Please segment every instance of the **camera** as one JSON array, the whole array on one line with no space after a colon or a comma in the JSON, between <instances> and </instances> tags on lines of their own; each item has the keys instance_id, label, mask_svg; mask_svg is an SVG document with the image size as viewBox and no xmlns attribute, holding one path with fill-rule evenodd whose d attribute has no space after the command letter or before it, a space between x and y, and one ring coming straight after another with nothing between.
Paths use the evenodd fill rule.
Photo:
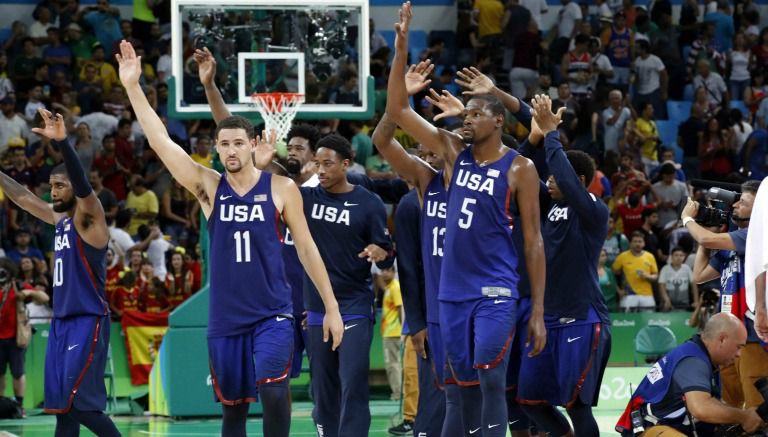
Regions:
<instances>
[{"instance_id":1,"label":"camera","mask_svg":"<svg viewBox=\"0 0 768 437\"><path fill-rule=\"evenodd\" d=\"M757 407L757 413L764 421L768 421L768 378L764 377L755 381L754 385L762 397L763 399L763 403ZM740 425L723 425L716 428L714 435L717 437L734 437L750 435L743 430Z\"/></svg>"},{"instance_id":2,"label":"camera","mask_svg":"<svg viewBox=\"0 0 768 437\"><path fill-rule=\"evenodd\" d=\"M710 187L705 196L717 206L710 206L700 205L696 216L695 221L703 226L710 227L726 225L729 223L732 211L731 207L740 197L740 193L728 190L718 187Z\"/></svg>"}]
</instances>

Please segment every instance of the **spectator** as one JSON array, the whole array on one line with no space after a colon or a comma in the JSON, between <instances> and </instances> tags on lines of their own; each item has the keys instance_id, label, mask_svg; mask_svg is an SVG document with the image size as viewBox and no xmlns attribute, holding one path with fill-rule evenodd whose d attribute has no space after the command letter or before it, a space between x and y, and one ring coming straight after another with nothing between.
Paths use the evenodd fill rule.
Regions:
<instances>
[{"instance_id":1,"label":"spectator","mask_svg":"<svg viewBox=\"0 0 768 437\"><path fill-rule=\"evenodd\" d=\"M162 205L161 224L166 235L169 235L172 242L177 245L186 246L190 238L190 233L195 229L192 217L197 208L193 206L198 204L190 200L189 193L174 178L171 183L170 188L165 191L162 197Z\"/></svg>"},{"instance_id":2,"label":"spectator","mask_svg":"<svg viewBox=\"0 0 768 437\"><path fill-rule=\"evenodd\" d=\"M77 103L81 108L82 113L89 114L95 111L100 111L103 94L103 80L97 74L97 70L95 65L91 63L87 63L82 66L83 77L75 81L74 88L77 94Z\"/></svg>"},{"instance_id":3,"label":"spectator","mask_svg":"<svg viewBox=\"0 0 768 437\"><path fill-rule=\"evenodd\" d=\"M703 23L701 36L693 43L687 59L686 60L687 75L689 79L693 77L697 65L700 60L707 60L711 70L723 71L725 67L725 57L721 49L714 39L714 35L715 27L713 22Z\"/></svg>"},{"instance_id":4,"label":"spectator","mask_svg":"<svg viewBox=\"0 0 768 437\"><path fill-rule=\"evenodd\" d=\"M741 161L743 164L742 174L752 179L760 180L768 176L768 132L764 129L756 129L747 140L742 150Z\"/></svg>"},{"instance_id":5,"label":"spectator","mask_svg":"<svg viewBox=\"0 0 768 437\"><path fill-rule=\"evenodd\" d=\"M110 224L115 220L118 212L118 202L114 193L103 185L103 179L97 170L89 170L89 181L102 206L103 207L107 223Z\"/></svg>"},{"instance_id":6,"label":"spectator","mask_svg":"<svg viewBox=\"0 0 768 437\"><path fill-rule=\"evenodd\" d=\"M687 310L691 305L697 307L699 298L697 285L693 279L693 273L690 267L684 263L686 255L685 251L678 246L671 250L670 263L663 266L660 273L659 280L659 293L662 298L662 311L669 311L674 308Z\"/></svg>"},{"instance_id":7,"label":"spectator","mask_svg":"<svg viewBox=\"0 0 768 437\"><path fill-rule=\"evenodd\" d=\"M113 86L119 85L119 80L115 68L109 63L105 61L105 47L99 43L95 43L92 48L92 56L90 60L85 62L85 65L92 64L96 70L96 77L101 80L102 88L104 93L109 93ZM86 78L86 72L84 67L80 74L81 81Z\"/></svg>"},{"instance_id":8,"label":"spectator","mask_svg":"<svg viewBox=\"0 0 768 437\"><path fill-rule=\"evenodd\" d=\"M727 57L729 75L730 95L735 100L744 99L745 93L750 84L750 74L749 67L750 51L746 44L746 38L743 32L738 32L735 37L733 49L728 52L728 59Z\"/></svg>"},{"instance_id":9,"label":"spectator","mask_svg":"<svg viewBox=\"0 0 768 437\"><path fill-rule=\"evenodd\" d=\"M171 308L167 298L167 291L165 287L164 281L153 275L144 285L141 289L140 300L139 305L140 311L148 313L161 313L169 311Z\"/></svg>"},{"instance_id":10,"label":"spectator","mask_svg":"<svg viewBox=\"0 0 768 437\"><path fill-rule=\"evenodd\" d=\"M82 21L86 23L90 26L102 48L107 47L113 47L114 43L122 38L119 22L120 16L120 12L118 8L110 6L108 0L98 0L96 6L89 6L84 8L79 12L75 21Z\"/></svg>"},{"instance_id":11,"label":"spectator","mask_svg":"<svg viewBox=\"0 0 768 437\"><path fill-rule=\"evenodd\" d=\"M644 165L646 174L650 173L654 168L658 166L658 146L660 141L659 134L654 118L654 114L655 108L651 102L645 102L641 105L637 107L640 109L640 117L636 120L635 127L635 134L638 138L638 140L642 161Z\"/></svg>"},{"instance_id":12,"label":"spectator","mask_svg":"<svg viewBox=\"0 0 768 437\"><path fill-rule=\"evenodd\" d=\"M184 249L179 247L171 254L168 266L168 272L165 281L165 286L168 293L168 301L172 309L176 308L192 295L193 291L194 276L192 272L184 261Z\"/></svg>"},{"instance_id":13,"label":"spectator","mask_svg":"<svg viewBox=\"0 0 768 437\"><path fill-rule=\"evenodd\" d=\"M37 49L32 38L27 37L22 40L22 53L16 56L12 59L13 67L13 80L19 89L29 89L25 86L33 77L36 69L39 64L42 63L42 59L38 56Z\"/></svg>"},{"instance_id":14,"label":"spectator","mask_svg":"<svg viewBox=\"0 0 768 437\"><path fill-rule=\"evenodd\" d=\"M75 149L86 172L90 172L95 158L99 151L100 147L98 143L92 138L90 128L88 124L84 122L77 123Z\"/></svg>"},{"instance_id":15,"label":"spectator","mask_svg":"<svg viewBox=\"0 0 768 437\"><path fill-rule=\"evenodd\" d=\"M753 131L752 127L748 122L743 120L743 115L740 109L735 108L730 111L732 137L732 145L731 145L737 156L740 156L743 147L747 139Z\"/></svg>"},{"instance_id":16,"label":"spectator","mask_svg":"<svg viewBox=\"0 0 768 437\"><path fill-rule=\"evenodd\" d=\"M92 169L98 171L103 178L104 186L113 192L119 201L126 200L126 185L125 181L126 175L132 174L127 168L120 163L116 156L115 145L115 139L113 135L109 135L104 137L102 144L103 150L97 154L92 165Z\"/></svg>"},{"instance_id":17,"label":"spectator","mask_svg":"<svg viewBox=\"0 0 768 437\"><path fill-rule=\"evenodd\" d=\"M37 19L29 26L29 35L33 40L36 46L41 47L49 43L47 29L50 27L56 27L52 21L52 17L51 10L46 6L39 6L37 9Z\"/></svg>"},{"instance_id":18,"label":"spectator","mask_svg":"<svg viewBox=\"0 0 768 437\"><path fill-rule=\"evenodd\" d=\"M377 32L375 28L375 23L373 19L369 17L370 53L375 53L381 49L388 46L388 44L381 32Z\"/></svg>"},{"instance_id":19,"label":"spectator","mask_svg":"<svg viewBox=\"0 0 768 437\"><path fill-rule=\"evenodd\" d=\"M110 243L118 253L124 254L124 264L127 265L129 263L131 250L136 244L127 230L129 229L133 213L130 209L120 209L116 215L114 225L109 227L110 237Z\"/></svg>"},{"instance_id":20,"label":"spectator","mask_svg":"<svg viewBox=\"0 0 768 437\"><path fill-rule=\"evenodd\" d=\"M713 180L724 181L730 174L733 170L732 158L733 158L729 131L726 129L721 129L719 121L716 117L712 117L707 121L705 130L700 138L699 154L701 174L703 178Z\"/></svg>"},{"instance_id":21,"label":"spectator","mask_svg":"<svg viewBox=\"0 0 768 437\"><path fill-rule=\"evenodd\" d=\"M630 250L621 253L613 263L612 268L616 275L622 275L624 283L624 291L619 290L621 308L628 312L632 310L648 310L652 311L655 307L655 301L653 297L652 284L658 280L658 271L655 258L648 252L644 251L645 239L643 233L635 230L630 241Z\"/></svg>"},{"instance_id":22,"label":"spectator","mask_svg":"<svg viewBox=\"0 0 768 437\"><path fill-rule=\"evenodd\" d=\"M390 399L400 401L402 384L401 337L403 314L403 305L399 282L395 277L395 272L393 268L383 269L380 274L376 276L378 287L383 291L382 304L382 313L381 332L383 344L385 366L387 377L392 393Z\"/></svg>"},{"instance_id":23,"label":"spectator","mask_svg":"<svg viewBox=\"0 0 768 437\"><path fill-rule=\"evenodd\" d=\"M659 218L658 210L654 207L647 207L641 212L642 225L638 230L643 233L645 242L644 246L644 250L654 256L657 261L657 266L659 263L658 249L659 243L659 238L657 233Z\"/></svg>"},{"instance_id":24,"label":"spectator","mask_svg":"<svg viewBox=\"0 0 768 437\"><path fill-rule=\"evenodd\" d=\"M563 7L560 9L557 22L557 38L552 44L550 48L550 52L552 59L557 60L561 59L568 51L570 41L576 32L583 17L580 7L576 3L571 0L561 0ZM560 82L560 79L564 80L566 78L557 76L555 82ZM556 74L560 70L555 70Z\"/></svg>"},{"instance_id":25,"label":"spectator","mask_svg":"<svg viewBox=\"0 0 768 437\"><path fill-rule=\"evenodd\" d=\"M674 162L665 161L660 167L659 173L660 177L659 181L653 184L653 188L659 199L659 202L657 206L659 214L659 227L664 228L669 224L678 220L679 216L679 210L685 202L688 196L688 190L685 184L676 179L676 175L677 169Z\"/></svg>"},{"instance_id":26,"label":"spectator","mask_svg":"<svg viewBox=\"0 0 768 437\"><path fill-rule=\"evenodd\" d=\"M606 263L611 266L620 253L629 249L629 241L625 235L616 229L615 221L613 217L609 216L608 221L608 231L603 245L603 249L606 253L607 258Z\"/></svg>"},{"instance_id":27,"label":"spectator","mask_svg":"<svg viewBox=\"0 0 768 437\"><path fill-rule=\"evenodd\" d=\"M764 72L767 67L768 69L768 27L764 27L761 31L759 36L758 43L751 47L752 57L751 66L753 71L757 71Z\"/></svg>"},{"instance_id":28,"label":"spectator","mask_svg":"<svg viewBox=\"0 0 768 437\"><path fill-rule=\"evenodd\" d=\"M13 83L9 77L8 64L8 58L6 52L0 48L0 100L1 100L7 97L13 97L15 94L15 89Z\"/></svg>"},{"instance_id":29,"label":"spectator","mask_svg":"<svg viewBox=\"0 0 768 437\"><path fill-rule=\"evenodd\" d=\"M36 183L35 175L26 157L23 140L16 138L12 138L10 142L9 152L10 158L10 167L5 168L4 172L18 183L30 190L33 191L37 184Z\"/></svg>"},{"instance_id":30,"label":"spectator","mask_svg":"<svg viewBox=\"0 0 768 437\"><path fill-rule=\"evenodd\" d=\"M636 94L634 100L634 106L641 111L645 102L653 104L653 112L660 117L664 117L666 113L665 102L667 99L668 79L668 75L664 65L660 58L650 53L650 47L648 41L637 41L636 46L638 55L634 62L633 69L635 76L635 88Z\"/></svg>"},{"instance_id":31,"label":"spectator","mask_svg":"<svg viewBox=\"0 0 768 437\"><path fill-rule=\"evenodd\" d=\"M138 234L138 230L141 225L147 225L156 220L159 210L159 203L157 197L154 192L148 189L144 180L140 175L135 174L131 176L129 185L130 191L126 200L126 208L134 209L134 215L128 232L133 236Z\"/></svg>"},{"instance_id":32,"label":"spectator","mask_svg":"<svg viewBox=\"0 0 768 437\"><path fill-rule=\"evenodd\" d=\"M49 43L43 50L43 61L49 65L50 70L49 72L52 78L58 72L64 72L68 78L71 74L72 52L68 46L61 43L61 32L59 28L55 27L49 27L47 31Z\"/></svg>"},{"instance_id":33,"label":"spectator","mask_svg":"<svg viewBox=\"0 0 768 437\"><path fill-rule=\"evenodd\" d=\"M704 59L697 61L697 74L693 79L693 85L694 89L701 87L706 91L709 103L713 107L723 106L729 100L728 89L722 77L718 73L710 71L710 64Z\"/></svg>"},{"instance_id":34,"label":"spectator","mask_svg":"<svg viewBox=\"0 0 768 437\"><path fill-rule=\"evenodd\" d=\"M21 261L21 257L29 257L35 260L38 265L46 263L43 253L37 248L31 246L32 233L26 227L21 229L17 230L14 241L15 241L15 246L7 252L7 257L18 265Z\"/></svg>"},{"instance_id":35,"label":"spectator","mask_svg":"<svg viewBox=\"0 0 768 437\"><path fill-rule=\"evenodd\" d=\"M603 296L605 300L606 305L610 311L614 311L618 310L618 285L615 276L610 267L606 267L608 257L606 249L603 247L598 263L598 278Z\"/></svg>"},{"instance_id":36,"label":"spectator","mask_svg":"<svg viewBox=\"0 0 768 437\"><path fill-rule=\"evenodd\" d=\"M608 81L614 77L614 70L610 60L605 54L601 53L601 42L599 38L591 37L589 41L588 49L591 59L591 65L590 90L592 91L593 101L601 103L605 101L609 90Z\"/></svg>"},{"instance_id":37,"label":"spectator","mask_svg":"<svg viewBox=\"0 0 768 437\"><path fill-rule=\"evenodd\" d=\"M536 23L532 17L528 24L527 30L516 37L514 43L512 66L509 75L510 86L512 95L522 99L526 99L533 94L539 79L539 72L542 53L541 44L541 39L539 35L539 30L536 26Z\"/></svg>"},{"instance_id":38,"label":"spectator","mask_svg":"<svg viewBox=\"0 0 768 437\"><path fill-rule=\"evenodd\" d=\"M30 139L30 133L29 127L23 118L15 112L15 98L7 96L0 101L0 111L3 113L0 116L0 157L4 154L9 146L9 141L13 138L17 138Z\"/></svg>"},{"instance_id":39,"label":"spectator","mask_svg":"<svg viewBox=\"0 0 768 437\"><path fill-rule=\"evenodd\" d=\"M558 98L552 101L552 110L555 111L562 107L566 108L562 116L562 124L560 125L561 133L565 135L567 141L574 138L576 129L579 122L578 115L581 109L577 101L572 94L568 82L562 82L558 87Z\"/></svg>"},{"instance_id":40,"label":"spectator","mask_svg":"<svg viewBox=\"0 0 768 437\"><path fill-rule=\"evenodd\" d=\"M123 273L118 281L110 303L110 308L114 318L119 320L125 311L139 311L140 291L137 282L137 274L130 270Z\"/></svg>"},{"instance_id":41,"label":"spectator","mask_svg":"<svg viewBox=\"0 0 768 437\"><path fill-rule=\"evenodd\" d=\"M631 111L626 105L625 100L620 90L617 89L610 92L608 98L609 102L609 106L601 112L601 116L603 136L603 146L605 151L614 151L618 153L623 152L623 141L624 131L627 121L631 119Z\"/></svg>"},{"instance_id":42,"label":"spectator","mask_svg":"<svg viewBox=\"0 0 768 437\"><path fill-rule=\"evenodd\" d=\"M615 14L613 18L613 25L605 29L601 35L601 41L607 55L614 70L614 76L607 83L614 85L626 93L628 88L630 73L630 69L633 57L634 43L634 35L631 29L626 26L626 17L624 12L620 11Z\"/></svg>"},{"instance_id":43,"label":"spectator","mask_svg":"<svg viewBox=\"0 0 768 437\"><path fill-rule=\"evenodd\" d=\"M118 126L119 118L104 112L103 105L99 99L94 105L93 112L88 113L78 120L80 122L87 123L90 128L92 137L94 142L103 144L103 141L106 136L114 133Z\"/></svg>"},{"instance_id":44,"label":"spectator","mask_svg":"<svg viewBox=\"0 0 768 437\"><path fill-rule=\"evenodd\" d=\"M700 138L705 127L705 111L699 106L693 105L691 109L691 115L687 120L679 125L677 143L683 150L684 159L683 164L684 173L691 177L698 177L700 171L698 158Z\"/></svg>"},{"instance_id":45,"label":"spectator","mask_svg":"<svg viewBox=\"0 0 768 437\"><path fill-rule=\"evenodd\" d=\"M675 169L675 180L682 182L687 181L685 173L682 169L680 164L676 162L675 152L673 149L666 147L660 147L660 157L661 155L660 161L662 164L669 163L673 165ZM652 171L649 175L649 179L653 181L659 179L659 173L661 165Z\"/></svg>"},{"instance_id":46,"label":"spectator","mask_svg":"<svg viewBox=\"0 0 768 437\"><path fill-rule=\"evenodd\" d=\"M364 132L360 123L356 121L352 121L348 124L353 135L350 141L352 146L352 149L355 155L354 161L364 166L365 166L368 159L372 154L373 150L373 143L370 136Z\"/></svg>"},{"instance_id":47,"label":"spectator","mask_svg":"<svg viewBox=\"0 0 768 437\"><path fill-rule=\"evenodd\" d=\"M139 166L137 162L134 143L131 141L132 131L132 121L124 118L118 121L117 130L115 137L115 153L120 163L132 172L139 172ZM122 90L122 86L118 88Z\"/></svg>"},{"instance_id":48,"label":"spectator","mask_svg":"<svg viewBox=\"0 0 768 437\"><path fill-rule=\"evenodd\" d=\"M205 136L198 137L194 148L195 152L191 154L191 158L196 162L201 165L208 168L212 168L212 155L210 154L211 142L211 137Z\"/></svg>"},{"instance_id":49,"label":"spectator","mask_svg":"<svg viewBox=\"0 0 768 437\"><path fill-rule=\"evenodd\" d=\"M705 23L714 23L715 30L714 33L714 38L717 44L723 52L727 52L732 48L732 44L735 32L733 18L730 14L729 9L729 5L727 0L719 0L717 3L717 8L716 12L705 15L704 20Z\"/></svg>"},{"instance_id":50,"label":"spectator","mask_svg":"<svg viewBox=\"0 0 768 437\"><path fill-rule=\"evenodd\" d=\"M82 29L77 23L72 23L67 26L67 45L70 48L75 60L74 68L76 72L83 67L86 61L92 59L92 48L97 39L89 34L83 34Z\"/></svg>"},{"instance_id":51,"label":"spectator","mask_svg":"<svg viewBox=\"0 0 768 437\"><path fill-rule=\"evenodd\" d=\"M40 100L43 98L43 91L41 85L35 85L29 92L28 96L28 100L25 106L24 113L24 118L30 126L33 126L36 115L37 116L39 109L46 109L46 105Z\"/></svg>"},{"instance_id":52,"label":"spectator","mask_svg":"<svg viewBox=\"0 0 768 437\"><path fill-rule=\"evenodd\" d=\"M139 240L149 241L146 251L147 257L152 264L154 276L164 280L167 274L166 259L166 252L173 249L174 245L169 242L164 238L163 234L158 225L154 224L149 226L143 225L139 228Z\"/></svg>"},{"instance_id":53,"label":"spectator","mask_svg":"<svg viewBox=\"0 0 768 437\"><path fill-rule=\"evenodd\" d=\"M574 49L563 55L561 60L560 73L562 78L567 79L570 89L571 94L581 103L590 97L591 57L588 51L589 36L584 34L579 34L574 38L575 44Z\"/></svg>"},{"instance_id":54,"label":"spectator","mask_svg":"<svg viewBox=\"0 0 768 437\"><path fill-rule=\"evenodd\" d=\"M514 49L516 41L521 37L525 37L532 18L530 11L520 4L520 0L508 0L505 7L505 11L501 21L502 33L502 42L504 46L504 60L502 68L505 71L510 70L514 59Z\"/></svg>"}]
</instances>

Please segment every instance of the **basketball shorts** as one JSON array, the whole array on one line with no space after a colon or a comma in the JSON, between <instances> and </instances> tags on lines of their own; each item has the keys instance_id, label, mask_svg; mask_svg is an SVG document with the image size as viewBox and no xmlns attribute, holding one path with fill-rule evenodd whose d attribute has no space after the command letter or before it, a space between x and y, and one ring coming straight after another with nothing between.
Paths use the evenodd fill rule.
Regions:
<instances>
[{"instance_id":1,"label":"basketball shorts","mask_svg":"<svg viewBox=\"0 0 768 437\"><path fill-rule=\"evenodd\" d=\"M443 339L439 324L428 322L427 325L427 352L435 382L438 387L442 388L445 383L446 367L447 363L446 359Z\"/></svg>"},{"instance_id":2,"label":"basketball shorts","mask_svg":"<svg viewBox=\"0 0 768 437\"><path fill-rule=\"evenodd\" d=\"M302 315L294 314L294 333L293 354L290 378L296 378L300 376L303 363L304 352L308 343L307 331L302 328L301 321Z\"/></svg>"},{"instance_id":3,"label":"basketball shorts","mask_svg":"<svg viewBox=\"0 0 768 437\"><path fill-rule=\"evenodd\" d=\"M524 345L527 338L521 334L527 334L527 325L530 315L530 297L519 298L517 311L516 332L518 333L513 340L510 350L509 362L507 370L507 391L513 391L516 395L518 383L518 379L520 368L524 353Z\"/></svg>"},{"instance_id":4,"label":"basketball shorts","mask_svg":"<svg viewBox=\"0 0 768 437\"><path fill-rule=\"evenodd\" d=\"M571 407L578 401L585 405L597 405L600 385L610 352L610 326L599 319L594 311L590 309L590 316L584 320L562 318L554 323L547 322L547 343L543 351L535 357L523 357L519 374L518 399L521 404L546 404L557 406ZM532 345L523 349L526 355L530 350ZM546 385L540 382L547 381Z\"/></svg>"},{"instance_id":5,"label":"basketball shorts","mask_svg":"<svg viewBox=\"0 0 768 437\"><path fill-rule=\"evenodd\" d=\"M44 389L44 398L45 412L57 414L67 413L73 406L80 411L103 411L106 406L106 390L104 382L104 375L109 346L110 330L110 320L108 316L95 316L91 315L52 319L50 327L45 362Z\"/></svg>"},{"instance_id":6,"label":"basketball shorts","mask_svg":"<svg viewBox=\"0 0 768 437\"><path fill-rule=\"evenodd\" d=\"M510 347L515 331L517 298L489 298L460 302L440 301L440 326L452 379L459 385L479 385L477 370L493 368L499 365L506 365Z\"/></svg>"},{"instance_id":7,"label":"basketball shorts","mask_svg":"<svg viewBox=\"0 0 768 437\"><path fill-rule=\"evenodd\" d=\"M293 354L294 328L293 318L281 316L272 316L257 323L251 332L238 335L208 338L209 362L213 386L216 400L226 405L235 405L247 402L256 402L258 398L258 385L280 382L288 378Z\"/></svg>"}]
</instances>

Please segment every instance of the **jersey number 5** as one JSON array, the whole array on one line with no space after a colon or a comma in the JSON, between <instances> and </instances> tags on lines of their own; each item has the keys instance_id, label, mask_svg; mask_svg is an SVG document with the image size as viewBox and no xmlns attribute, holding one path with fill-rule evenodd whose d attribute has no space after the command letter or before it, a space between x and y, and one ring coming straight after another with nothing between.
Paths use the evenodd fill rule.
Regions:
<instances>
[{"instance_id":1,"label":"jersey number 5","mask_svg":"<svg viewBox=\"0 0 768 437\"><path fill-rule=\"evenodd\" d=\"M251 254L250 235L250 231L238 231L234 233L235 244L236 258L236 262L240 263L244 262L248 263L251 262Z\"/></svg>"},{"instance_id":2,"label":"jersey number 5","mask_svg":"<svg viewBox=\"0 0 768 437\"><path fill-rule=\"evenodd\" d=\"M464 198L464 200L461 209L461 216L458 222L459 226L464 229L469 229L471 226L473 218L473 213L470 209L469 206L477 203L477 200L473 198Z\"/></svg>"}]
</instances>

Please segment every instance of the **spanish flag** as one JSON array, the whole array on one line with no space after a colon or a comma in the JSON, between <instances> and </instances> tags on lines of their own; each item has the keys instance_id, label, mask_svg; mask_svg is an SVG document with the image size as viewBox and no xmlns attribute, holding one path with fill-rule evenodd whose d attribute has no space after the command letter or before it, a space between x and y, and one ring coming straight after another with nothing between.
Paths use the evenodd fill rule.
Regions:
<instances>
[{"instance_id":1,"label":"spanish flag","mask_svg":"<svg viewBox=\"0 0 768 437\"><path fill-rule=\"evenodd\" d=\"M168 313L149 313L134 311L125 311L122 317L122 324L128 356L132 384L137 385L147 384L149 376L156 354L159 350L162 339L168 328Z\"/></svg>"}]
</instances>

